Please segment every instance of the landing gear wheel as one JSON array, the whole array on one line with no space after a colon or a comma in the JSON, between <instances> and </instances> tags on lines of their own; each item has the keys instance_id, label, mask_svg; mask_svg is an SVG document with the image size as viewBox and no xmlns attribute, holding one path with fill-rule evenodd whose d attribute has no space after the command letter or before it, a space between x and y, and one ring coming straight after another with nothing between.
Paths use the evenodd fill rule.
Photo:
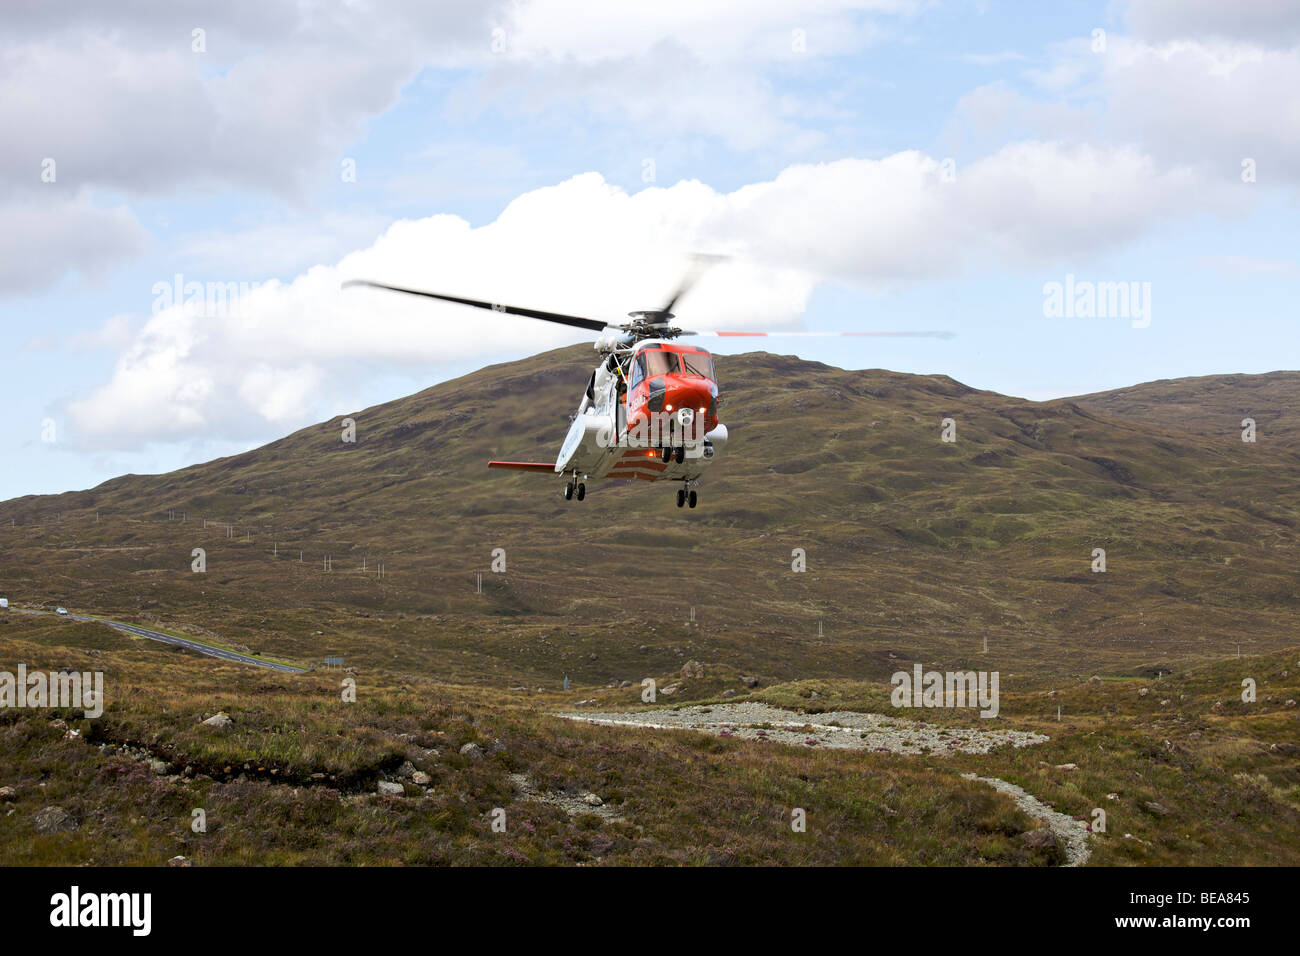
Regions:
<instances>
[{"instance_id":1,"label":"landing gear wheel","mask_svg":"<svg viewBox=\"0 0 1300 956\"><path fill-rule=\"evenodd\" d=\"M664 462L668 462L670 458L671 454L671 448L667 447L663 447L660 451L660 459Z\"/></svg>"},{"instance_id":2,"label":"landing gear wheel","mask_svg":"<svg viewBox=\"0 0 1300 956\"><path fill-rule=\"evenodd\" d=\"M681 508L684 504L687 496L684 488L677 490L677 507Z\"/></svg>"},{"instance_id":3,"label":"landing gear wheel","mask_svg":"<svg viewBox=\"0 0 1300 956\"><path fill-rule=\"evenodd\" d=\"M565 484L564 496L566 500L571 500L574 494L574 483L570 481Z\"/></svg>"},{"instance_id":4,"label":"landing gear wheel","mask_svg":"<svg viewBox=\"0 0 1300 956\"><path fill-rule=\"evenodd\" d=\"M684 446L678 446L675 450L675 461L678 465L684 462L685 452Z\"/></svg>"},{"instance_id":5,"label":"landing gear wheel","mask_svg":"<svg viewBox=\"0 0 1300 956\"><path fill-rule=\"evenodd\" d=\"M690 490L688 498L689 507L693 509L696 507L698 498L696 490Z\"/></svg>"},{"instance_id":6,"label":"landing gear wheel","mask_svg":"<svg viewBox=\"0 0 1300 956\"><path fill-rule=\"evenodd\" d=\"M584 500L585 496L585 484L580 482L577 486L576 496L578 501Z\"/></svg>"}]
</instances>

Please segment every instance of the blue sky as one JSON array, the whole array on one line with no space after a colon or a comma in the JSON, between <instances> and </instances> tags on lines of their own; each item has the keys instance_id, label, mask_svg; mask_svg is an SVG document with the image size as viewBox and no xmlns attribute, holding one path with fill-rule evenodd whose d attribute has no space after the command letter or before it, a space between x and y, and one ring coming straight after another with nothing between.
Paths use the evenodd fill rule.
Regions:
<instances>
[{"instance_id":1,"label":"blue sky","mask_svg":"<svg viewBox=\"0 0 1300 956\"><path fill-rule=\"evenodd\" d=\"M1269 0L1223 5L1206 0L1039 4L849 0L666 3L650 9L587 8L573 0L448 8L395 4L385 19L326 2L309 18L296 6L162 4L113 14L86 0L56 11L19 3L0 15L8 72L0 75L1 213L0 318L6 343L0 498L88 487L125 472L159 472L253 447L304 425L415 391L448 377L584 337L366 292L338 293L339 281L356 275L604 318L657 305L692 250L731 255L677 311L688 328L953 330L954 339L775 339L763 346L844 367L947 374L973 386L1041 400L1168 377L1300 367L1294 317L1300 262L1296 192L1300 169L1300 13ZM1118 317L1047 317L1044 283L1080 280L1150 289L1150 325ZM239 314L189 315L159 306L156 285L184 281L245 284ZM58 175L42 182L42 162L52 158Z\"/></svg>"}]
</instances>

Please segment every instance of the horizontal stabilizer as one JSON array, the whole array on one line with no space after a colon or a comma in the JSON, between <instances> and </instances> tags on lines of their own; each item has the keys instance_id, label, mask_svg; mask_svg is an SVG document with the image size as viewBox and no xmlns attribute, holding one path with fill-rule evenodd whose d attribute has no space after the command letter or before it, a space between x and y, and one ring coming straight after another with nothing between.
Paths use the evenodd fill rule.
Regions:
<instances>
[{"instance_id":1,"label":"horizontal stabilizer","mask_svg":"<svg viewBox=\"0 0 1300 956\"><path fill-rule=\"evenodd\" d=\"M519 462L503 461L489 461L488 468L496 468L543 472L555 474L555 467L553 463Z\"/></svg>"}]
</instances>

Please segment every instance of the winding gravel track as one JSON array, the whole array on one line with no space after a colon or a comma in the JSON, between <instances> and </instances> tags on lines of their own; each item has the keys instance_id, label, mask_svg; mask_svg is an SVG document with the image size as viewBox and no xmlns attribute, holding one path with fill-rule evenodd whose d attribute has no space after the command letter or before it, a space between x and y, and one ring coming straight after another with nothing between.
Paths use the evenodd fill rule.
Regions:
<instances>
[{"instance_id":1,"label":"winding gravel track","mask_svg":"<svg viewBox=\"0 0 1300 956\"><path fill-rule=\"evenodd\" d=\"M761 703L749 701L727 704L704 705L628 713L561 713L560 718L599 725L673 730L694 730L719 736L772 741L785 744L941 756L954 753L986 753L998 746L1022 747L1043 743L1050 737L1025 731L938 727L924 722L896 719L877 714L854 712L836 712L802 715ZM1001 779L966 773L962 777L982 782L1011 797L1030 816L1041 820L1058 837L1066 853L1066 866L1081 866L1090 856L1087 825L1052 808L1019 787Z\"/></svg>"},{"instance_id":2,"label":"winding gravel track","mask_svg":"<svg viewBox=\"0 0 1300 956\"><path fill-rule=\"evenodd\" d=\"M998 778L979 776L973 773L963 773L964 778L983 782L1012 797L1018 806L1030 816L1043 820L1045 825L1054 832L1063 845L1067 861L1064 866L1072 867L1081 865L1088 859L1090 852L1087 842L1089 831L1085 824L1074 818L1055 810L1049 805L1039 800L1018 786Z\"/></svg>"}]
</instances>

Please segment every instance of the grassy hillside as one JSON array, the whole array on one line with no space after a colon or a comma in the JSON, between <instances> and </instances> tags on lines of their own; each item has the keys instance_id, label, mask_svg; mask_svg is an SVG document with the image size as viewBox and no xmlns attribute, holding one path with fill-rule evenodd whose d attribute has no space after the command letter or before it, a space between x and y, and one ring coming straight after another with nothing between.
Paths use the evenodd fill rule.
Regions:
<instances>
[{"instance_id":1,"label":"grassy hillside","mask_svg":"<svg viewBox=\"0 0 1300 956\"><path fill-rule=\"evenodd\" d=\"M723 414L733 439L702 484L700 508L677 510L671 487L638 483L591 485L586 502L565 502L549 476L488 472L489 457L552 460L593 357L580 346L485 370L355 414L357 442L344 444L340 420L321 423L251 452L158 476L125 476L88 491L0 502L0 594L26 607L66 605L309 666L343 654L358 683L358 704L337 704L340 674L267 675L70 622L0 617L0 668L93 661L108 672L110 709L72 741L42 713L0 711L0 741L17 812L0 820L0 853L7 861L158 861L178 851L209 862L710 862L1037 863L1018 836L1034 824L1008 801L960 772L999 775L1073 816L1113 808L1121 821L1097 841L1094 863L1297 862L1297 708L1297 592L1300 450L1284 436L1300 409L1295 373L1185 380L1041 405L969 388L945 377L842 370L764 352L719 359ZM917 757L793 748L706 736L573 725L550 715L591 699L604 710L638 706L642 678L681 684L673 703L750 696L813 711L831 706L888 712L888 675L915 662L943 670L974 668L1001 672L1003 725L1049 733L1050 744L981 757ZM92 825L32 840L31 816L55 798ZM392 798L372 793L407 760L432 782ZM225 836L191 839L185 821L192 806L219 807ZM819 839L790 840L789 809L814 805ZM529 825L494 843L485 815L498 805ZM197 723L219 709L236 719L224 737ZM1240 442L1240 407L1259 421L1260 442ZM569 813L586 790L601 794L604 810ZM1238 703L1244 676L1260 683L1259 703ZM192 549L206 549L207 573L191 572ZM940 441L943 418L955 420L956 442ZM794 548L806 551L807 572L791 571ZM704 662L706 677L680 675L690 660ZM490 572L496 548L505 549L506 573ZM459 754L467 742L483 746L482 760ZM1106 550L1106 572L1092 571L1096 548Z\"/></svg>"},{"instance_id":2,"label":"grassy hillside","mask_svg":"<svg viewBox=\"0 0 1300 956\"><path fill-rule=\"evenodd\" d=\"M249 453L158 476L126 476L85 492L0 502L0 584L15 601L78 606L142 622L182 625L282 658L309 661L331 654L488 683L630 680L693 656L771 677L883 677L896 657L951 664L980 652L1043 675L1154 673L1236 652L1237 641L1264 652L1294 639L1300 454L1270 442L1243 444L1235 432L1197 436L1063 402L1034 404L968 388L943 377L845 371L760 352L721 360L722 410L734 438L703 484L700 509L676 510L671 486L597 484L585 502L565 502L548 476L488 472L489 457L552 458L591 354L576 346L481 372L356 414L357 442L343 443L339 421L323 423ZM207 574L189 571L196 546L207 551ZM506 550L507 573L489 572L495 548ZM940 441L940 421L956 421L957 442ZM795 547L807 552L807 573L790 570ZM1106 549L1107 572L1092 571L1095 548ZM1298 403L1283 381L1274 398Z\"/></svg>"},{"instance_id":3,"label":"grassy hillside","mask_svg":"<svg viewBox=\"0 0 1300 956\"><path fill-rule=\"evenodd\" d=\"M1252 418L1256 423L1256 443L1265 442L1294 451L1300 448L1300 425L1293 414L1300 391L1300 371L1279 371L1265 374L1221 375L1162 380L1080 397L1069 400L1082 408L1128 418L1167 429L1203 436L1240 440L1243 418Z\"/></svg>"}]
</instances>

